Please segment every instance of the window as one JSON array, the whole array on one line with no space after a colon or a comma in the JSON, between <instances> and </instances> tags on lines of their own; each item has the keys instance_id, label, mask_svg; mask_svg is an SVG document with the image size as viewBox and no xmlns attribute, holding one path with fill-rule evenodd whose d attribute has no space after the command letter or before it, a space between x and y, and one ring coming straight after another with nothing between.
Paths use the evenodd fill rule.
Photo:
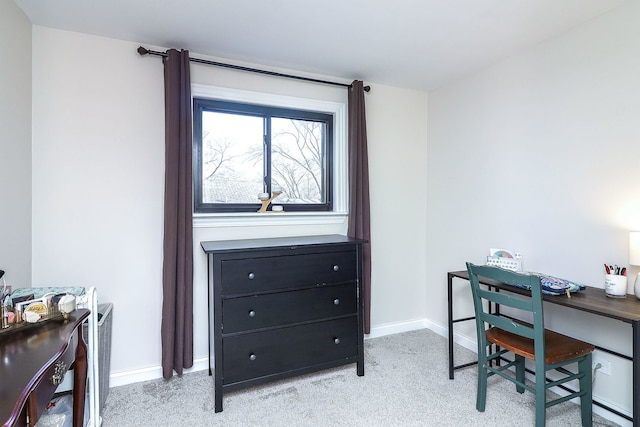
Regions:
<instances>
[{"instance_id":1,"label":"window","mask_svg":"<svg viewBox=\"0 0 640 427\"><path fill-rule=\"evenodd\" d=\"M196 213L255 212L260 208L259 193L270 193L279 188L282 192L272 203L284 206L284 211L333 211L333 160L334 116L330 113L211 99L194 98L194 196Z\"/></svg>"}]
</instances>

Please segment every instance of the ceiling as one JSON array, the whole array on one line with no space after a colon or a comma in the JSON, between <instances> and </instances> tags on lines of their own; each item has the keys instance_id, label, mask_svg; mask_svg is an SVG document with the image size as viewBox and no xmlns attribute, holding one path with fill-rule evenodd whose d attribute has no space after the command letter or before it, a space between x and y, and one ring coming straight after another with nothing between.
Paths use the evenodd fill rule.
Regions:
<instances>
[{"instance_id":1,"label":"ceiling","mask_svg":"<svg viewBox=\"0 0 640 427\"><path fill-rule=\"evenodd\" d=\"M147 45L189 49L192 56L207 55L234 61L308 72L350 81L357 78L368 82L415 89L432 90L482 69L515 53L529 48L623 4L630 0L101 0L14 0L35 25L55 28L125 40Z\"/></svg>"}]
</instances>

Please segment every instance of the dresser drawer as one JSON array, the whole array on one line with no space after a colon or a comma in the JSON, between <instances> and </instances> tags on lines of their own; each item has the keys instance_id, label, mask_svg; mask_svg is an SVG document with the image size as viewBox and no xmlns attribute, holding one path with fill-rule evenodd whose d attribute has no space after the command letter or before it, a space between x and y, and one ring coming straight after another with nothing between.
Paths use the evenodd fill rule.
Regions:
<instances>
[{"instance_id":1,"label":"dresser drawer","mask_svg":"<svg viewBox=\"0 0 640 427\"><path fill-rule=\"evenodd\" d=\"M224 299L222 303L223 311L222 320L224 334L235 332L289 324L298 322L318 320L357 313L357 290L356 283L351 284L319 287L301 290L235 298Z\"/></svg>"},{"instance_id":2,"label":"dresser drawer","mask_svg":"<svg viewBox=\"0 0 640 427\"><path fill-rule=\"evenodd\" d=\"M350 357L358 355L357 341L358 337L357 316L346 318L284 328L227 337L223 337L223 384L228 384L272 374L277 374Z\"/></svg>"},{"instance_id":3,"label":"dresser drawer","mask_svg":"<svg viewBox=\"0 0 640 427\"><path fill-rule=\"evenodd\" d=\"M356 250L344 251L281 256L268 256L262 257L221 260L221 286L222 295L249 293L281 289L290 289L318 284L337 283L357 280Z\"/></svg>"}]
</instances>

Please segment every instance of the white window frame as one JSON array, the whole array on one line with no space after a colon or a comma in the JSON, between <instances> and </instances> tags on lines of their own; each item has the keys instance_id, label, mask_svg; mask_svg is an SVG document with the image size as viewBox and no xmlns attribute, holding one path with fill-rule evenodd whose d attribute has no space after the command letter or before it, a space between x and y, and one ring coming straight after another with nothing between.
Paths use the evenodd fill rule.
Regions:
<instances>
[{"instance_id":1,"label":"white window frame","mask_svg":"<svg viewBox=\"0 0 640 427\"><path fill-rule=\"evenodd\" d=\"M346 221L348 213L348 164L347 119L346 107L344 103L242 90L201 84L191 84L192 98L205 98L302 110L315 111L332 114L334 118L333 175L333 210L328 212L286 212L276 215L256 213L193 213L193 227L246 226L263 226L272 224L301 225L341 224Z\"/></svg>"}]
</instances>

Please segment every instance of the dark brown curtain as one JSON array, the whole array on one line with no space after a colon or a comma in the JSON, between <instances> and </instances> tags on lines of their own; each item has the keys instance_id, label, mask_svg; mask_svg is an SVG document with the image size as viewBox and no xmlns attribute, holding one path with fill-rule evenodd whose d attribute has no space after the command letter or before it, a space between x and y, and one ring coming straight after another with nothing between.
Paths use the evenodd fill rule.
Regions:
<instances>
[{"instance_id":1,"label":"dark brown curtain","mask_svg":"<svg viewBox=\"0 0 640 427\"><path fill-rule=\"evenodd\" d=\"M169 379L174 371L180 376L184 369L193 366L193 257L192 214L192 119L190 81L189 51L170 49L163 60L165 84L165 169L163 291L162 322L161 326L163 378Z\"/></svg>"},{"instance_id":2,"label":"dark brown curtain","mask_svg":"<svg viewBox=\"0 0 640 427\"><path fill-rule=\"evenodd\" d=\"M350 207L349 212L348 236L368 240L363 246L363 270L364 324L364 333L370 333L371 278L370 200L369 189L368 156L364 91L363 82L355 80L349 90L348 100L349 116L348 120L349 134Z\"/></svg>"}]
</instances>

